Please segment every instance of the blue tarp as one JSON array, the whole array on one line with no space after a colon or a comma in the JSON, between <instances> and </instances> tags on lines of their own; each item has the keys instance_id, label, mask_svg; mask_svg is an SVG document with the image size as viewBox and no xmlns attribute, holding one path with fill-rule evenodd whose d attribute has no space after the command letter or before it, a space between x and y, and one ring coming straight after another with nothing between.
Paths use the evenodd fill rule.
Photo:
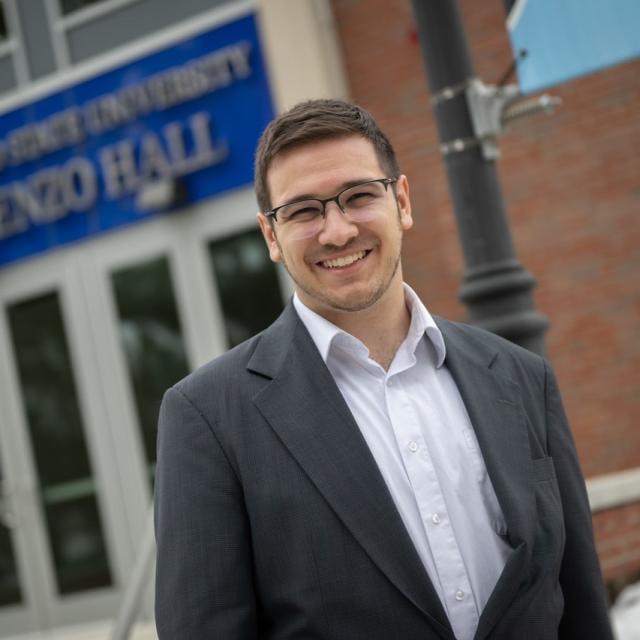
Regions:
<instances>
[{"instance_id":1,"label":"blue tarp","mask_svg":"<svg viewBox=\"0 0 640 640\"><path fill-rule=\"evenodd\" d=\"M515 56L523 49L527 51L527 55L518 65L519 84L523 93L531 93L633 58L640 57L640 0L517 0L512 3L507 22Z\"/></svg>"}]
</instances>

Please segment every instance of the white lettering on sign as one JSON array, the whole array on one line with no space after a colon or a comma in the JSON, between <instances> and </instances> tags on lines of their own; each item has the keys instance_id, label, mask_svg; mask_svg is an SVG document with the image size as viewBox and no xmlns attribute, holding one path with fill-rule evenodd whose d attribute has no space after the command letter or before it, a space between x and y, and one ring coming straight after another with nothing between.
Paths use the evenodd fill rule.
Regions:
<instances>
[{"instance_id":1,"label":"white lettering on sign","mask_svg":"<svg viewBox=\"0 0 640 640\"><path fill-rule=\"evenodd\" d=\"M62 175L62 186L64 195L64 199L69 211L77 212L81 212L85 211L93 206L97 199L97 180L95 170L93 164L85 158L81 157L75 157L65 164L65 170Z\"/></svg>"},{"instance_id":2,"label":"white lettering on sign","mask_svg":"<svg viewBox=\"0 0 640 640\"><path fill-rule=\"evenodd\" d=\"M202 168L220 163L227 157L229 152L227 143L223 141L215 145L211 136L211 128L208 113L202 112L193 115L189 120L189 126L186 131L177 123L171 123L164 128L164 133L174 170L174 175L178 176L189 174ZM185 141L188 134L193 143L193 153L189 156L185 150Z\"/></svg>"},{"instance_id":3,"label":"white lettering on sign","mask_svg":"<svg viewBox=\"0 0 640 640\"><path fill-rule=\"evenodd\" d=\"M162 135L152 132L145 134L137 148L128 140L103 148L100 153L101 172L104 180L106 198L115 199L134 193L144 184L160 179L176 178L222 162L228 156L228 145L223 141L216 143L212 140L209 113L199 112L190 117L186 124L174 121L163 128Z\"/></svg>"},{"instance_id":4,"label":"white lettering on sign","mask_svg":"<svg viewBox=\"0 0 640 640\"><path fill-rule=\"evenodd\" d=\"M23 183L12 183L12 184L0 187L0 239L18 234L25 231L29 228L29 217L26 212L30 209L34 210L38 207L38 203Z\"/></svg>"},{"instance_id":5,"label":"white lettering on sign","mask_svg":"<svg viewBox=\"0 0 640 640\"><path fill-rule=\"evenodd\" d=\"M62 165L43 169L33 174L25 181L17 181L0 187L0 240L26 231L30 226L46 224L75 213L87 211L95 205L99 195L100 179L104 187L104 198L114 200L134 194L145 185L185 176L199 170L222 162L228 155L227 141L213 141L209 113L201 112L192 115L186 123L175 121L165 126L160 134L153 132L146 133L137 145L131 140L123 140L100 150L97 166L85 157L75 156Z\"/></svg>"},{"instance_id":6,"label":"white lettering on sign","mask_svg":"<svg viewBox=\"0 0 640 640\"><path fill-rule=\"evenodd\" d=\"M81 113L78 108L74 107L57 113L38 123L21 127L10 132L4 141L0 141L0 172L9 164L15 166L37 159L45 155L76 144L85 139L85 132L83 127Z\"/></svg>"},{"instance_id":7,"label":"white lettering on sign","mask_svg":"<svg viewBox=\"0 0 640 640\"><path fill-rule=\"evenodd\" d=\"M236 80L246 79L251 73L250 60L251 43L247 42L240 42L192 61L184 65L175 67L150 77L142 84L124 88L113 94L106 95L86 104L83 109L87 130L93 134L100 134L132 121L153 111L161 111L173 106L189 101L230 85Z\"/></svg>"},{"instance_id":8,"label":"white lettering on sign","mask_svg":"<svg viewBox=\"0 0 640 640\"><path fill-rule=\"evenodd\" d=\"M139 178L140 182L150 182L157 179L165 179L170 177L172 172L170 162L166 154L158 135L154 133L149 133L143 137L140 147Z\"/></svg>"},{"instance_id":9,"label":"white lettering on sign","mask_svg":"<svg viewBox=\"0 0 640 640\"><path fill-rule=\"evenodd\" d=\"M110 199L116 199L136 190L137 182L136 165L134 155L134 146L132 140L124 140L115 145L107 147L101 150L99 156L105 188L105 195Z\"/></svg>"},{"instance_id":10,"label":"white lettering on sign","mask_svg":"<svg viewBox=\"0 0 640 640\"><path fill-rule=\"evenodd\" d=\"M64 217L73 212L82 212L94 205L97 197L97 179L94 167L90 161L81 157L75 157L63 165L44 169L30 176L27 182L16 182L0 187L0 238L8 237L24 231L31 225L45 224Z\"/></svg>"},{"instance_id":11,"label":"white lettering on sign","mask_svg":"<svg viewBox=\"0 0 640 640\"><path fill-rule=\"evenodd\" d=\"M54 114L39 122L15 129L0 140L0 174L7 166L18 166L83 141L90 135L99 135L130 123L152 112L159 112L229 86L234 82L248 78L252 72L250 62L251 42L242 41L149 77L137 84L124 87L113 93L103 95L78 107L73 107Z\"/></svg>"}]
</instances>

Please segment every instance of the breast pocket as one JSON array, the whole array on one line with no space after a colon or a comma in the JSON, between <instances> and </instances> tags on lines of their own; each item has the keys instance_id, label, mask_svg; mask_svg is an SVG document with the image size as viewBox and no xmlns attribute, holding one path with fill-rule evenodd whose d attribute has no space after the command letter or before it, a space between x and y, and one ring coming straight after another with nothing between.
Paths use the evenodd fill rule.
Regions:
<instances>
[{"instance_id":1,"label":"breast pocket","mask_svg":"<svg viewBox=\"0 0 640 640\"><path fill-rule=\"evenodd\" d=\"M534 554L542 554L548 559L554 557L557 561L555 568L558 572L564 550L565 538L564 513L554 463L551 457L532 460L532 469L536 506L537 533Z\"/></svg>"},{"instance_id":2,"label":"breast pocket","mask_svg":"<svg viewBox=\"0 0 640 640\"><path fill-rule=\"evenodd\" d=\"M551 481L557 483L554 463L552 457L545 457L543 458L535 459L532 461L534 482L540 482Z\"/></svg>"}]
</instances>

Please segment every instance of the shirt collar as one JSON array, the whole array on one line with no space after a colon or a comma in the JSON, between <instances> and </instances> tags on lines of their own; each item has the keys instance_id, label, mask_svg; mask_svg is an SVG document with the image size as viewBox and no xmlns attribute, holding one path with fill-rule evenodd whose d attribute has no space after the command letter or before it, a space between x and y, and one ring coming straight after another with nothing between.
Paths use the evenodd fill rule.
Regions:
<instances>
[{"instance_id":1,"label":"shirt collar","mask_svg":"<svg viewBox=\"0 0 640 640\"><path fill-rule=\"evenodd\" d=\"M436 356L436 367L441 367L445 360L446 352L444 340L440 331L432 317L415 292L405 282L404 286L405 300L411 313L411 321L406 340L408 346L413 353L422 336L426 334L433 346ZM295 292L293 300L296 311L311 336L323 359L326 364L333 341L340 335L341 346L359 350L355 343L366 351L366 347L358 340L306 306Z\"/></svg>"}]
</instances>

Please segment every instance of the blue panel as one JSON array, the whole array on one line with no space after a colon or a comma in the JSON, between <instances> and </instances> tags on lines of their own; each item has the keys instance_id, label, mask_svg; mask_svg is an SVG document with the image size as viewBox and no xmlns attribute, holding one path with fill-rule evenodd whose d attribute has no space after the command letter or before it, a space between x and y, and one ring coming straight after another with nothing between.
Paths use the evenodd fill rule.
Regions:
<instances>
[{"instance_id":1,"label":"blue panel","mask_svg":"<svg viewBox=\"0 0 640 640\"><path fill-rule=\"evenodd\" d=\"M520 86L523 93L530 93L615 64L640 56L640 2L636 0L518 0L511 10L509 22L510 36L514 52L526 49L529 55L519 64L518 71Z\"/></svg>"},{"instance_id":2,"label":"blue panel","mask_svg":"<svg viewBox=\"0 0 640 640\"><path fill-rule=\"evenodd\" d=\"M142 209L136 196L142 187L162 181L178 184L183 197L177 206L207 198L252 181L255 145L263 129L274 115L254 17L250 15L109 71L0 116L0 265L100 233L164 213Z\"/></svg>"}]
</instances>

